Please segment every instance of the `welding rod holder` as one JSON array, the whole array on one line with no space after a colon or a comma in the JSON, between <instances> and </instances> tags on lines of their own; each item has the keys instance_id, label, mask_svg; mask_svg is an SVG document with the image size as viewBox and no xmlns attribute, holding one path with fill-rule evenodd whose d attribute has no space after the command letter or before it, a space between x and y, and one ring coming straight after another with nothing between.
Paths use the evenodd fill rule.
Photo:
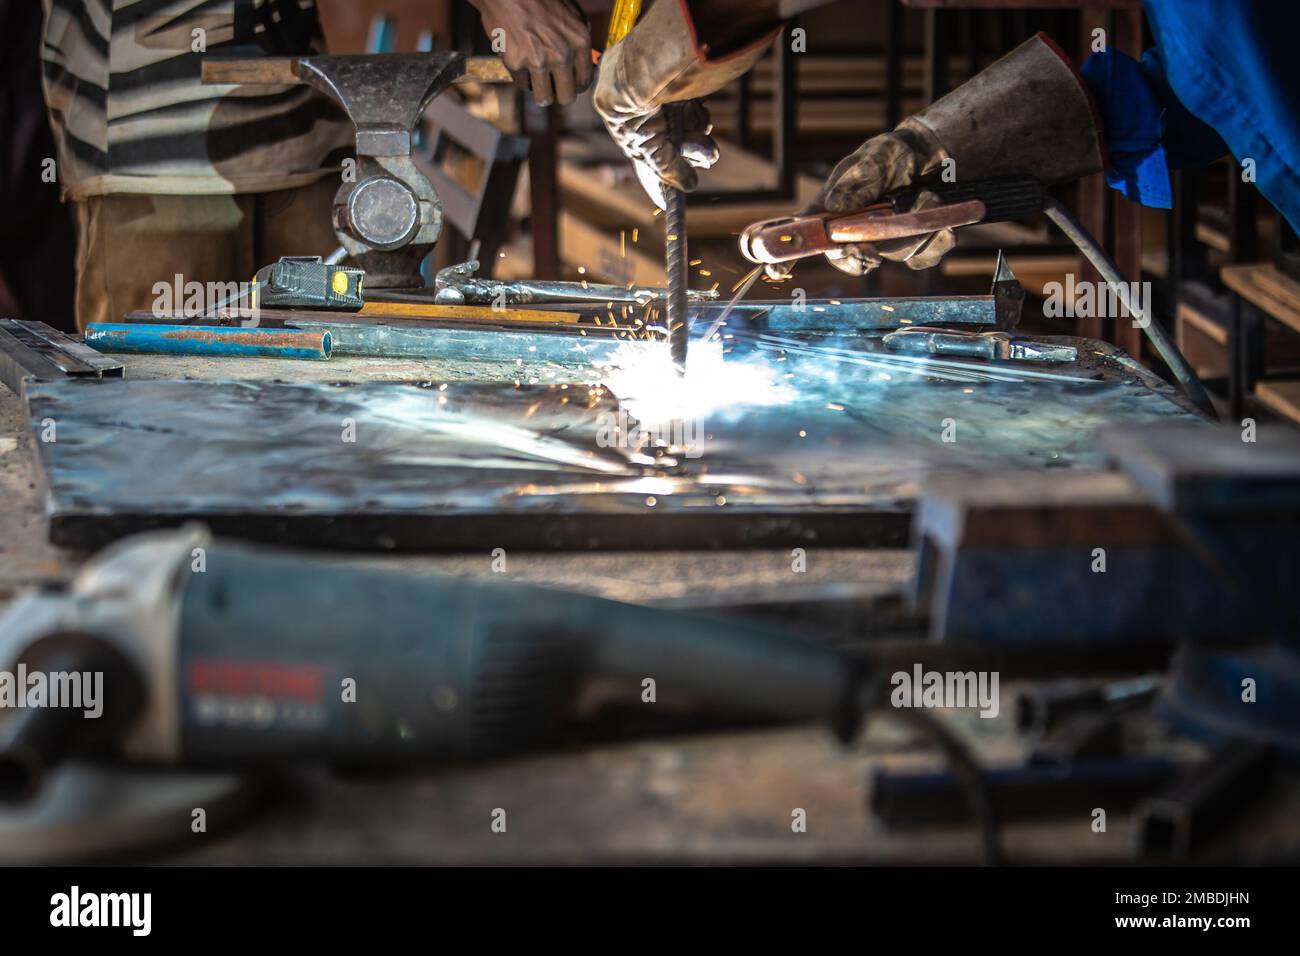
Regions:
<instances>
[{"instance_id":1,"label":"welding rod holder","mask_svg":"<svg viewBox=\"0 0 1300 956\"><path fill-rule=\"evenodd\" d=\"M1008 176L958 183L924 183L888 194L882 201L852 213L830 212L771 220L753 224L740 237L741 252L754 263L776 263L793 261L832 251L847 243L865 244L912 237L974 224L1018 220L1042 211L1045 196L1041 185L1034 177ZM943 205L913 211L923 191L937 196Z\"/></svg>"}]
</instances>

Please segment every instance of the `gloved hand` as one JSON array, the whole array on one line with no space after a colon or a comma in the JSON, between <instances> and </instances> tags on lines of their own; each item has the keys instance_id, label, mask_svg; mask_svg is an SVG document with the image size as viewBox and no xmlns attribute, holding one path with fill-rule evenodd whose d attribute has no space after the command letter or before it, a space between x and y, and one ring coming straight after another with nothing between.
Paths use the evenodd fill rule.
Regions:
<instances>
[{"instance_id":1,"label":"gloved hand","mask_svg":"<svg viewBox=\"0 0 1300 956\"><path fill-rule=\"evenodd\" d=\"M504 48L500 52L501 58L519 88L531 92L538 105L567 104L590 85L593 71L590 28L585 16L573 0L469 0L481 12L484 29L490 39L498 28L503 31Z\"/></svg>"},{"instance_id":2,"label":"gloved hand","mask_svg":"<svg viewBox=\"0 0 1300 956\"><path fill-rule=\"evenodd\" d=\"M953 182L1012 174L1032 175L1047 186L1096 172L1106 167L1102 135L1089 92L1069 60L1044 34L1039 34L891 131L872 138L838 164L813 202L800 215L819 212L852 213L897 190L950 172ZM848 274L863 275L888 258L918 269L933 267L957 242L950 228L923 236L862 246L847 245L826 256L833 266ZM937 196L923 189L912 209L919 212L941 203ZM778 279L789 276L788 266L768 266L768 274Z\"/></svg>"},{"instance_id":3,"label":"gloved hand","mask_svg":"<svg viewBox=\"0 0 1300 956\"><path fill-rule=\"evenodd\" d=\"M773 33L720 61L709 61L707 49L699 48L685 5L679 0L658 0L623 40L607 49L602 56L593 102L615 142L633 162L640 181L655 204L664 209L663 183L688 192L698 186L697 168L711 167L719 156L707 110L697 99L716 91L751 68L771 40ZM681 146L676 145L666 105L680 102Z\"/></svg>"},{"instance_id":4,"label":"gloved hand","mask_svg":"<svg viewBox=\"0 0 1300 956\"><path fill-rule=\"evenodd\" d=\"M880 200L884 195L907 186L938 165L944 157L932 139L901 128L897 131L873 137L838 163L813 201L800 215L823 212L851 213ZM845 245L825 257L834 267L850 275L864 275L879 265L884 258L905 263L914 270L934 266L956 244L954 230L946 229L923 236L878 243L874 245ZM920 211L939 204L940 200L932 192L922 191L912 209ZM789 271L774 267L768 270L777 277L787 276Z\"/></svg>"},{"instance_id":5,"label":"gloved hand","mask_svg":"<svg viewBox=\"0 0 1300 956\"><path fill-rule=\"evenodd\" d=\"M680 120L680 145L675 137L669 113L663 106L640 108L626 102L607 113L598 105L611 136L627 156L632 159L639 182L658 208L665 209L664 184L685 191L692 191L699 185L696 169L713 167L719 157L718 147L711 135L712 126L708 111L700 100L690 100L673 106ZM597 99L597 103L609 104L609 99ZM599 80L596 96L601 97ZM602 65L601 76L608 75Z\"/></svg>"}]
</instances>

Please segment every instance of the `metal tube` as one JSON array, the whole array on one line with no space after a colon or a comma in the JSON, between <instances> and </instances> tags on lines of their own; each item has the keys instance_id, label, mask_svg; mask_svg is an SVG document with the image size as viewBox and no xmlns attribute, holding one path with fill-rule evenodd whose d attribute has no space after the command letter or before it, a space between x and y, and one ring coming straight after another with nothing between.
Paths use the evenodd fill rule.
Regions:
<instances>
[{"instance_id":1,"label":"metal tube","mask_svg":"<svg viewBox=\"0 0 1300 956\"><path fill-rule=\"evenodd\" d=\"M1078 761L1068 764L1031 764L983 771L1000 819L1009 820L1057 817L1080 813L1098 805L1122 809L1132 806L1173 779L1177 768L1171 761L1155 758L1113 761ZM949 772L906 773L877 768L871 776L869 807L886 827L924 826L965 822L971 818L969 803L958 779Z\"/></svg>"},{"instance_id":2,"label":"metal tube","mask_svg":"<svg viewBox=\"0 0 1300 956\"><path fill-rule=\"evenodd\" d=\"M1134 811L1134 830L1139 854L1144 858L1159 857L1187 858L1229 825L1240 818L1252 800L1259 798L1271 784L1276 765L1276 750L1267 743L1236 740L1226 745L1207 761L1190 769L1163 791L1142 802Z\"/></svg>"},{"instance_id":3,"label":"metal tube","mask_svg":"<svg viewBox=\"0 0 1300 956\"><path fill-rule=\"evenodd\" d=\"M1211 399L1193 369L1153 316L1143 314L1129 296L1127 282L1111 259L1095 240L1069 211L1055 197L1047 197L1044 207L1045 213L1072 241L1115 292L1126 310L1141 322L1141 328L1161 358L1169 368L1189 400L1214 421L1218 418Z\"/></svg>"},{"instance_id":4,"label":"metal tube","mask_svg":"<svg viewBox=\"0 0 1300 956\"><path fill-rule=\"evenodd\" d=\"M85 333L86 344L102 352L202 355L233 357L266 357L325 360L330 358L332 351L332 334L327 330L293 330L283 329L125 323L121 324L90 324Z\"/></svg>"}]
</instances>

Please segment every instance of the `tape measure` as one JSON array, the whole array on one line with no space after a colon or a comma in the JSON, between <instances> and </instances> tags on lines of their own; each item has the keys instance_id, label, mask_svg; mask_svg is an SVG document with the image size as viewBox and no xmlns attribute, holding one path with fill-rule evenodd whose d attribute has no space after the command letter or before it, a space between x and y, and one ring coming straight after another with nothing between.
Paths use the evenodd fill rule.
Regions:
<instances>
[{"instance_id":1,"label":"tape measure","mask_svg":"<svg viewBox=\"0 0 1300 956\"><path fill-rule=\"evenodd\" d=\"M363 306L362 290L364 275L364 269L325 263L320 256L308 257L283 257L273 264L259 269L254 278L253 304L255 308L317 309L337 311L359 311Z\"/></svg>"}]
</instances>

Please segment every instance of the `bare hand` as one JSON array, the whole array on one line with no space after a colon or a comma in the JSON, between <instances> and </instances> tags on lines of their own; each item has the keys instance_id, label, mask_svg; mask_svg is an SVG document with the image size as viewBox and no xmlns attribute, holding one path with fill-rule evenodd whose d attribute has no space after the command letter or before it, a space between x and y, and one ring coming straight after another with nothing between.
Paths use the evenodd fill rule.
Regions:
<instances>
[{"instance_id":1,"label":"bare hand","mask_svg":"<svg viewBox=\"0 0 1300 956\"><path fill-rule=\"evenodd\" d=\"M580 9L570 0L470 0L481 13L485 31L519 87L532 93L538 105L567 104L590 85L593 72L590 27Z\"/></svg>"}]
</instances>

